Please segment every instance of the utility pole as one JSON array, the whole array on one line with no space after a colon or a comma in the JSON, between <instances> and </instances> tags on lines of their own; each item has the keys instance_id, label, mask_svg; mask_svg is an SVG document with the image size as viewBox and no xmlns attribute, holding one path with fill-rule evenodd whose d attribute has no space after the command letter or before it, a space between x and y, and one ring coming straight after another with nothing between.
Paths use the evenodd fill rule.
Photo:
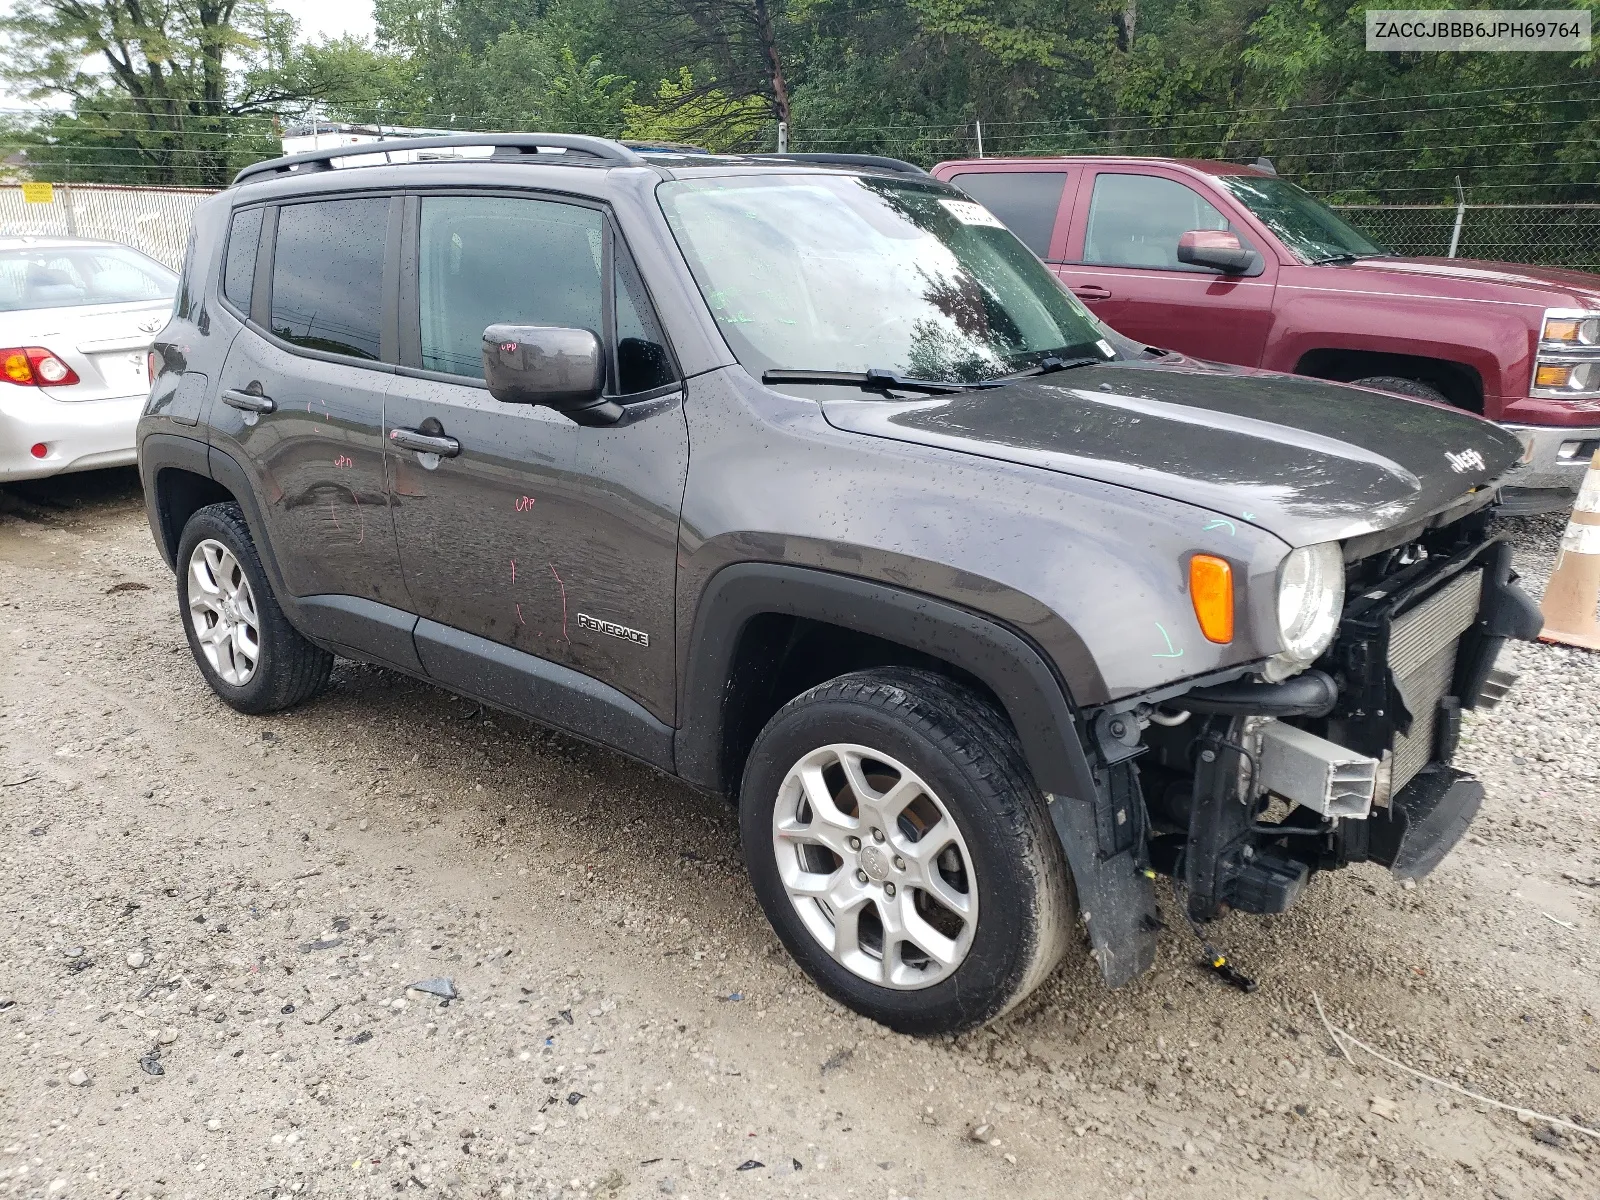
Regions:
<instances>
[{"instance_id":1,"label":"utility pole","mask_svg":"<svg viewBox=\"0 0 1600 1200\"><path fill-rule=\"evenodd\" d=\"M984 152L981 123L981 119L975 119L974 123L976 136L977 148L977 156L980 160L985 157Z\"/></svg>"},{"instance_id":2,"label":"utility pole","mask_svg":"<svg viewBox=\"0 0 1600 1200\"><path fill-rule=\"evenodd\" d=\"M787 154L789 147L788 121L779 121L777 127L777 154Z\"/></svg>"}]
</instances>

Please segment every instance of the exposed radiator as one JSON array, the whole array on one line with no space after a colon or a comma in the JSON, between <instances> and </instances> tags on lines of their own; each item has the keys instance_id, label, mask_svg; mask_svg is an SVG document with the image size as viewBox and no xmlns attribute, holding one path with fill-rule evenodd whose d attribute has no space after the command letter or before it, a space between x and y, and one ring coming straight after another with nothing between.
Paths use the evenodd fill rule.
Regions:
<instances>
[{"instance_id":1,"label":"exposed radiator","mask_svg":"<svg viewBox=\"0 0 1600 1200\"><path fill-rule=\"evenodd\" d=\"M1459 638L1473 623L1479 608L1482 586L1482 570L1477 569L1464 573L1424 603L1395 619L1390 630L1388 662L1412 715L1411 734L1395 738L1392 762L1392 789L1397 791L1411 780L1433 757L1438 704L1448 693L1454 675Z\"/></svg>"}]
</instances>

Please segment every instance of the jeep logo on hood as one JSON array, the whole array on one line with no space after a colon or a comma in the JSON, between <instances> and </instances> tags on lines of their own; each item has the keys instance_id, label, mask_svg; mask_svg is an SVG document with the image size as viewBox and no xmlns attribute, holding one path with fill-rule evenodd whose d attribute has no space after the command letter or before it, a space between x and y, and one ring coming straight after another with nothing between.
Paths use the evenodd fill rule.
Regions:
<instances>
[{"instance_id":1,"label":"jeep logo on hood","mask_svg":"<svg viewBox=\"0 0 1600 1200\"><path fill-rule=\"evenodd\" d=\"M1452 470L1458 473L1465 473L1472 470L1486 471L1486 463L1481 453L1475 449L1469 449L1458 453L1446 451L1445 455L1451 466Z\"/></svg>"}]
</instances>

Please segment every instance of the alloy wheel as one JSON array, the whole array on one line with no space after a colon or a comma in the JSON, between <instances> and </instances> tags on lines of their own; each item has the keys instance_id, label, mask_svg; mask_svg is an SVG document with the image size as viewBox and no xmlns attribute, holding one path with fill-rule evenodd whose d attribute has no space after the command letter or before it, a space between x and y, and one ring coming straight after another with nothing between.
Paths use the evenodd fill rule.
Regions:
<instances>
[{"instance_id":1,"label":"alloy wheel","mask_svg":"<svg viewBox=\"0 0 1600 1200\"><path fill-rule=\"evenodd\" d=\"M898 990L916 990L934 985L954 972L970 951L978 917L978 895L971 856L951 814L932 788L904 764L881 752L860 745L834 744L810 752L790 769L781 786L771 825L780 881L807 930L837 962L866 981Z\"/></svg>"},{"instance_id":2,"label":"alloy wheel","mask_svg":"<svg viewBox=\"0 0 1600 1200\"><path fill-rule=\"evenodd\" d=\"M195 637L209 665L225 683L241 687L254 676L260 657L260 626L254 594L239 560L227 546L214 539L204 539L195 546L188 565L188 604Z\"/></svg>"}]
</instances>

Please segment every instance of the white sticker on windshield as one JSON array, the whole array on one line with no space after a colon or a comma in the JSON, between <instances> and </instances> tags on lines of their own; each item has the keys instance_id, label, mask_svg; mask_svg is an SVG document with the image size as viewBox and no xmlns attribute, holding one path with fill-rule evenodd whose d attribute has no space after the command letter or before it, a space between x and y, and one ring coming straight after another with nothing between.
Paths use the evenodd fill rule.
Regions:
<instances>
[{"instance_id":1,"label":"white sticker on windshield","mask_svg":"<svg viewBox=\"0 0 1600 1200\"><path fill-rule=\"evenodd\" d=\"M939 203L953 216L964 225L1004 228L1004 224L980 204L966 200L940 198Z\"/></svg>"},{"instance_id":2,"label":"white sticker on windshield","mask_svg":"<svg viewBox=\"0 0 1600 1200\"><path fill-rule=\"evenodd\" d=\"M1097 348L1108 358L1115 358L1115 350L1106 340L1102 339L1096 342Z\"/></svg>"}]
</instances>

